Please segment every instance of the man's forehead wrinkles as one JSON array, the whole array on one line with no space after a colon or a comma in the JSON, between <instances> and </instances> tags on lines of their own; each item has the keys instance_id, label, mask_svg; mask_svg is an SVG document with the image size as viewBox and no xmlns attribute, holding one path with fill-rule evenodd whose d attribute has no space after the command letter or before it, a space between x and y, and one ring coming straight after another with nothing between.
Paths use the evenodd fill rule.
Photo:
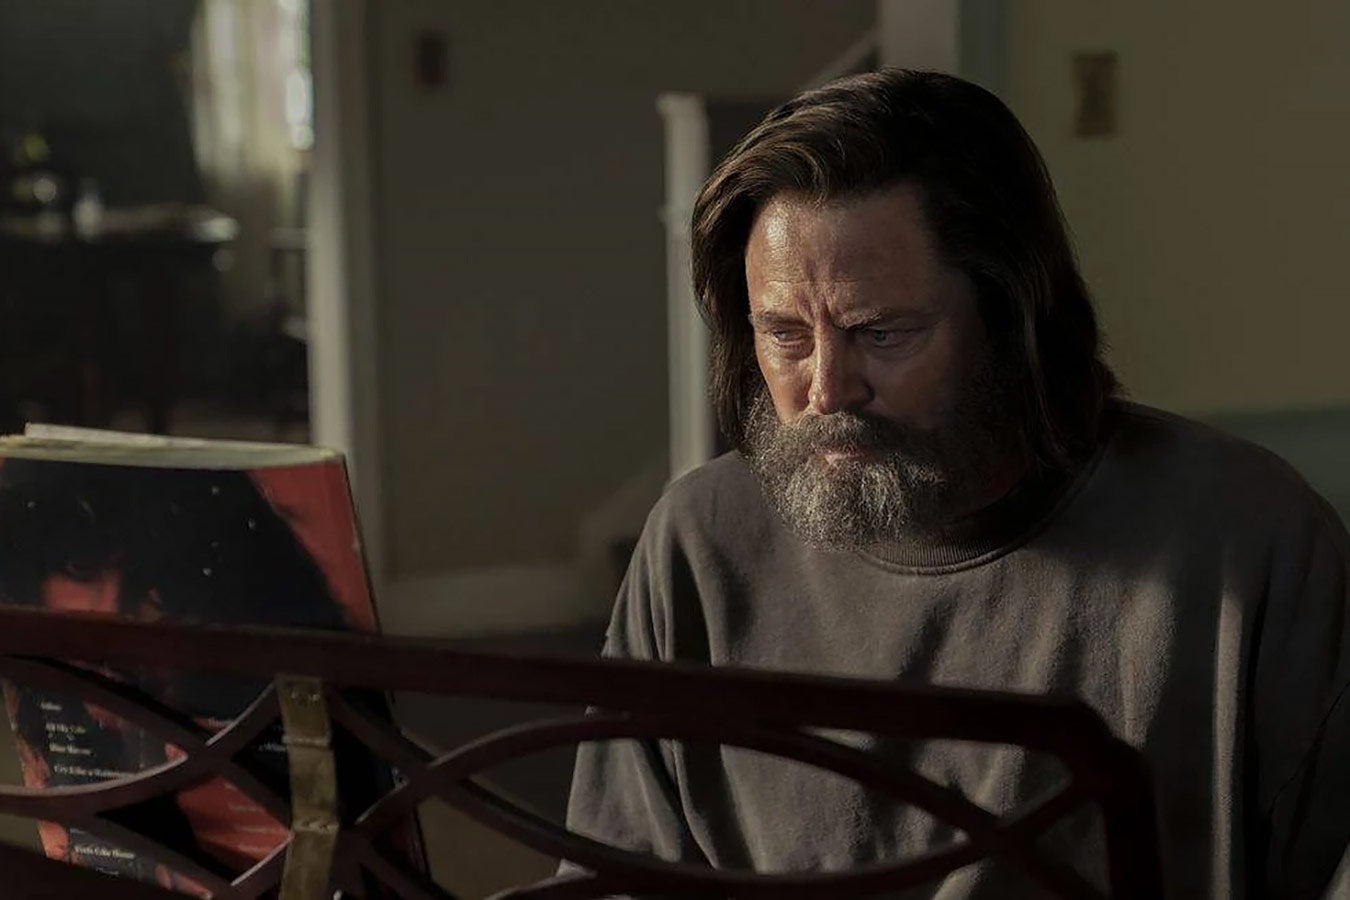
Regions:
<instances>
[{"instance_id":1,"label":"man's forehead wrinkles","mask_svg":"<svg viewBox=\"0 0 1350 900\"><path fill-rule=\"evenodd\" d=\"M754 305L777 309L799 309L806 310L823 305L833 305L846 300L852 292L848 290L840 290L841 284L820 282L811 280L790 280L779 279L762 282L760 289L752 298Z\"/></svg>"},{"instance_id":2,"label":"man's forehead wrinkles","mask_svg":"<svg viewBox=\"0 0 1350 900\"><path fill-rule=\"evenodd\" d=\"M866 299L845 295L833 295L826 292L769 289L751 300L749 311L750 320L761 324L794 322L799 323L829 322L837 327L849 329L884 323L911 321L928 321L944 312L940 306L928 303L907 302L895 297Z\"/></svg>"},{"instance_id":3,"label":"man's forehead wrinkles","mask_svg":"<svg viewBox=\"0 0 1350 900\"><path fill-rule=\"evenodd\" d=\"M900 248L879 248L866 246L861 239L855 238L849 241L825 245L810 242L773 244L766 241L761 246L761 264L769 268L787 271L808 271L837 276L860 274L865 275L874 270L886 269L892 264Z\"/></svg>"},{"instance_id":4,"label":"man's forehead wrinkles","mask_svg":"<svg viewBox=\"0 0 1350 900\"><path fill-rule=\"evenodd\" d=\"M762 280L767 285L779 284L791 286L804 285L817 285L821 286L882 283L894 282L894 278L884 277L880 275L868 276L819 278L804 275L797 276L780 275L775 277L767 277Z\"/></svg>"},{"instance_id":5,"label":"man's forehead wrinkles","mask_svg":"<svg viewBox=\"0 0 1350 900\"><path fill-rule=\"evenodd\" d=\"M919 265L910 266L895 256L859 249L858 252L820 254L808 253L765 253L756 258L747 258L748 270L754 271L756 281L764 285L836 287L842 288L901 285L917 286L918 282L926 281L928 273Z\"/></svg>"},{"instance_id":6,"label":"man's forehead wrinkles","mask_svg":"<svg viewBox=\"0 0 1350 900\"><path fill-rule=\"evenodd\" d=\"M929 305L915 286L902 283L893 278L870 278L827 280L778 278L759 281L751 299L780 305L825 303L853 308L867 308L904 310Z\"/></svg>"}]
</instances>

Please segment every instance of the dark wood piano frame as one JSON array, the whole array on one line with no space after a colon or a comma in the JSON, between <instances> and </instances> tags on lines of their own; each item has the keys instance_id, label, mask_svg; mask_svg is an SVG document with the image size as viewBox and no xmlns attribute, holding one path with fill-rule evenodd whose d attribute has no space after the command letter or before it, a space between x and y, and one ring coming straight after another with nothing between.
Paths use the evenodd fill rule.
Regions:
<instances>
[{"instance_id":1,"label":"dark wood piano frame","mask_svg":"<svg viewBox=\"0 0 1350 900\"><path fill-rule=\"evenodd\" d=\"M217 898L331 898L339 888L354 897L372 877L402 898L444 900L452 895L386 851L383 839L432 796L545 855L571 860L588 871L502 892L498 900L562 900L615 894L755 898L850 898L930 883L985 856L1004 857L1056 896L1104 897L1080 874L1042 853L1036 838L1087 803L1099 806L1105 825L1111 896L1154 900L1162 895L1154 805L1148 775L1139 753L1113 736L1089 707L1075 700L753 671L617 661L522 658L467 653L434 641L317 632L130 623L115 619L0 607L0 678L86 698L183 750L185 755L153 770L84 788L0 789L0 812L71 825L155 859L203 885ZM539 818L486 788L474 775L498 763L549 747L622 737L700 740L756 750L820 766L924 810L964 834L954 844L923 855L840 872L756 874L666 862L599 843ZM816 733L819 729L860 731L897 739L944 739L1018 745L1056 757L1069 775L1064 784L1021 809L998 817L945 786ZM247 873L229 873L211 860L173 852L151 828L131 828L115 812L218 776L224 777L293 829L291 839ZM512 726L436 756L352 700L361 689L552 703L603 710ZM214 735L163 704L91 669L88 665L209 672L265 678L272 685L230 725ZM27 850L0 845L7 897L167 898L184 896L53 861ZM336 724L400 770L408 780L365 809L337 818L331 735ZM288 796L268 788L238 755L280 717L285 730L292 789Z\"/></svg>"}]
</instances>

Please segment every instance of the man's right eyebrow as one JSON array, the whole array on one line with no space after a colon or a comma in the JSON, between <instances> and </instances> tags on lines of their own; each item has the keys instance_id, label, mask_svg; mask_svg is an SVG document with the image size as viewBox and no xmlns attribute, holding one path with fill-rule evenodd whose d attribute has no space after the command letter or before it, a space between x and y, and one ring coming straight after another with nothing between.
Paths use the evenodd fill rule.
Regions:
<instances>
[{"instance_id":1,"label":"man's right eyebrow","mask_svg":"<svg viewBox=\"0 0 1350 900\"><path fill-rule=\"evenodd\" d=\"M753 327L764 328L783 327L800 325L801 321L798 317L788 314L763 311L752 311L747 316Z\"/></svg>"}]
</instances>

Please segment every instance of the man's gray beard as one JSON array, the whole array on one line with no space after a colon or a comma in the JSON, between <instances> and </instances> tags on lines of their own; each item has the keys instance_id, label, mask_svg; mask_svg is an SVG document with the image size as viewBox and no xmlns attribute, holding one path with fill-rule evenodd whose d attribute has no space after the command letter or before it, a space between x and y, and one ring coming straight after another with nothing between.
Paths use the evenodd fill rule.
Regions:
<instances>
[{"instance_id":1,"label":"man's gray beard","mask_svg":"<svg viewBox=\"0 0 1350 900\"><path fill-rule=\"evenodd\" d=\"M990 476L990 469L1005 458L1015 416L1005 400L1010 392L991 364L984 364L934 430L921 430L869 415L846 412L822 416L811 415L790 426L779 420L766 390L762 388L751 403L746 428L745 452L761 483L765 497L785 523L807 543L821 548L847 550L934 537L971 509L965 508ZM825 460L827 450L860 451L862 455Z\"/></svg>"}]
</instances>

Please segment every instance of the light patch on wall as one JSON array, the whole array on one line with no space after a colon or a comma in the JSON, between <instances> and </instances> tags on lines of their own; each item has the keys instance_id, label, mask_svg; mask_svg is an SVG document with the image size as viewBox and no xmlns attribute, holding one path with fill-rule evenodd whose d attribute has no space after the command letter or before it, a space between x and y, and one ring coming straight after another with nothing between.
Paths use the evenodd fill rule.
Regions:
<instances>
[{"instance_id":1,"label":"light patch on wall","mask_svg":"<svg viewBox=\"0 0 1350 900\"><path fill-rule=\"evenodd\" d=\"M1103 137L1116 135L1118 128L1118 98L1117 93L1118 55L1114 52L1075 53L1073 60L1073 70L1075 93L1074 134L1080 137Z\"/></svg>"}]
</instances>

